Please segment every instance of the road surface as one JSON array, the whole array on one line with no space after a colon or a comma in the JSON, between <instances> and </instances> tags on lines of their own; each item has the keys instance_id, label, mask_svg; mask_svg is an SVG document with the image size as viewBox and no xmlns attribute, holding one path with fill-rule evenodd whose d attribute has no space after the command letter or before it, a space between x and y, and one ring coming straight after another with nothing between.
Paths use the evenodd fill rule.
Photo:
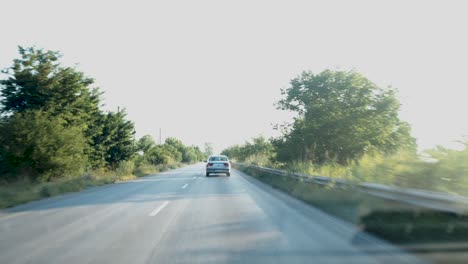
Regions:
<instances>
[{"instance_id":1,"label":"road surface","mask_svg":"<svg viewBox=\"0 0 468 264\"><path fill-rule=\"evenodd\" d=\"M418 260L383 242L366 235L361 234L353 227L316 209L286 195L236 170L228 177L222 175L205 178L202 163L126 182L91 188L81 192L64 195L15 207L0 213L0 264L26 263L68 264L77 263L298 263L418 263Z\"/></svg>"}]
</instances>

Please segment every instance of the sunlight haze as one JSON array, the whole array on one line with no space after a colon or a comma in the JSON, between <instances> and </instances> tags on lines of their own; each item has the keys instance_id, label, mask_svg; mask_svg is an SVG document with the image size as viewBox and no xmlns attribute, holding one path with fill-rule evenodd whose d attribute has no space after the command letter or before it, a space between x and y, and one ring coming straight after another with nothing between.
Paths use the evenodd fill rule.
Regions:
<instances>
[{"instance_id":1,"label":"sunlight haze","mask_svg":"<svg viewBox=\"0 0 468 264\"><path fill-rule=\"evenodd\" d=\"M0 44L0 68L8 68L18 56L17 45L32 46L61 51L65 65L78 64L78 68L96 80L96 85L104 91L105 109L115 110L119 107L127 109L129 119L136 123L137 138L150 133L157 141L161 127L163 138L174 137L181 139L185 144L202 146L206 142L213 142L216 152L262 134L268 137L278 135L271 125L291 120L291 113L276 110L274 104L281 98L280 89L288 86L289 81L306 69L317 73L326 69L355 69L382 87L391 86L398 89L401 105L401 118L412 125L412 135L416 137L420 150L440 145L454 146L453 142L468 134L467 78L468 40L466 35L468 22L466 1L458 1L73 1L3 1L0 21L3 26Z\"/></svg>"}]
</instances>

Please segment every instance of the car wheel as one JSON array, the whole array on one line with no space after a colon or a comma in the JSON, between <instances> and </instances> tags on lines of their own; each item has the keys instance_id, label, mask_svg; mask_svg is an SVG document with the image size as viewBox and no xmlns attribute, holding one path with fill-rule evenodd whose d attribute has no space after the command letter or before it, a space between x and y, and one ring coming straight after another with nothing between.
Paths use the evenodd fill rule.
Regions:
<instances>
[{"instance_id":1,"label":"car wheel","mask_svg":"<svg viewBox=\"0 0 468 264\"><path fill-rule=\"evenodd\" d=\"M207 177L209 177L209 173L207 171L206 176Z\"/></svg>"},{"instance_id":2,"label":"car wheel","mask_svg":"<svg viewBox=\"0 0 468 264\"><path fill-rule=\"evenodd\" d=\"M227 176L230 176L230 173L226 173Z\"/></svg>"}]
</instances>

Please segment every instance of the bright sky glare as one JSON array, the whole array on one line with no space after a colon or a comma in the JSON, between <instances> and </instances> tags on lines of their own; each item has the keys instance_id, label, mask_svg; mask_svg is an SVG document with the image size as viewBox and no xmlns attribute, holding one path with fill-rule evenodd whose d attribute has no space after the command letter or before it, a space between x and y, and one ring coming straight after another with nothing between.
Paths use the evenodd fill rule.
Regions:
<instances>
[{"instance_id":1,"label":"bright sky glare","mask_svg":"<svg viewBox=\"0 0 468 264\"><path fill-rule=\"evenodd\" d=\"M17 56L17 45L31 46L61 51L67 65L79 64L78 68L97 80L97 84L104 92L105 109L116 110L118 106L127 108L129 118L136 123L137 137L148 134L158 137L160 127L164 137L172 136L181 139L184 143L202 146L204 142L212 142L218 152L230 145L242 142L260 134L267 136L277 135L271 125L290 120L290 114L275 110L274 104L280 97L280 88L288 86L288 81L304 70L311 70L317 73L325 69L355 69L382 86L392 86L400 89L399 97L402 104L401 117L411 124L421 150L440 144L453 147L453 141L468 133L468 99L466 71L468 62L468 2L464 1L290 1L218 1L173 1L30 1L3 1L0 22L3 26L0 44L0 68L9 67Z\"/></svg>"}]
</instances>

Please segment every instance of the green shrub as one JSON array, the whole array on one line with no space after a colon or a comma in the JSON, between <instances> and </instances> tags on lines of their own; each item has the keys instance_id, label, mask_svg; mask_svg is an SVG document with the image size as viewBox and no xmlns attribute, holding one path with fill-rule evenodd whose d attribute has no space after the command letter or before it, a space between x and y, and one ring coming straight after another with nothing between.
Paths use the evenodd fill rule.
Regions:
<instances>
[{"instance_id":1,"label":"green shrub","mask_svg":"<svg viewBox=\"0 0 468 264\"><path fill-rule=\"evenodd\" d=\"M82 172L86 162L84 151L86 144L81 128L69 126L65 126L65 121L59 117L50 115L49 113L39 110L34 110L16 114L0 125L0 151L2 154L2 165L7 172L13 177L23 174L26 174L35 179L42 181L49 181L67 176L77 176Z\"/></svg>"},{"instance_id":2,"label":"green shrub","mask_svg":"<svg viewBox=\"0 0 468 264\"><path fill-rule=\"evenodd\" d=\"M115 171L115 174L118 176L127 176L132 175L134 170L135 170L135 164L134 162L130 160L131 161L126 161L120 162Z\"/></svg>"},{"instance_id":3,"label":"green shrub","mask_svg":"<svg viewBox=\"0 0 468 264\"><path fill-rule=\"evenodd\" d=\"M156 167L154 165L146 164L142 164L140 165L134 169L133 174L139 177L147 175L156 173L157 171Z\"/></svg>"},{"instance_id":4,"label":"green shrub","mask_svg":"<svg viewBox=\"0 0 468 264\"><path fill-rule=\"evenodd\" d=\"M353 162L345 166L337 163L329 162L322 165L317 165L310 162L292 162L285 164L279 165L272 163L266 163L265 160L256 156L252 156L246 159L246 163L257 165L282 169L290 172L294 172L311 175L317 175L344 179L353 182L368 182L429 190L465 195L468 190L468 149L466 146L464 150L452 150L439 147L427 152L429 158L421 158L410 152L401 152L391 155L386 155L378 153L370 153L365 155L357 162Z\"/></svg>"}]
</instances>

